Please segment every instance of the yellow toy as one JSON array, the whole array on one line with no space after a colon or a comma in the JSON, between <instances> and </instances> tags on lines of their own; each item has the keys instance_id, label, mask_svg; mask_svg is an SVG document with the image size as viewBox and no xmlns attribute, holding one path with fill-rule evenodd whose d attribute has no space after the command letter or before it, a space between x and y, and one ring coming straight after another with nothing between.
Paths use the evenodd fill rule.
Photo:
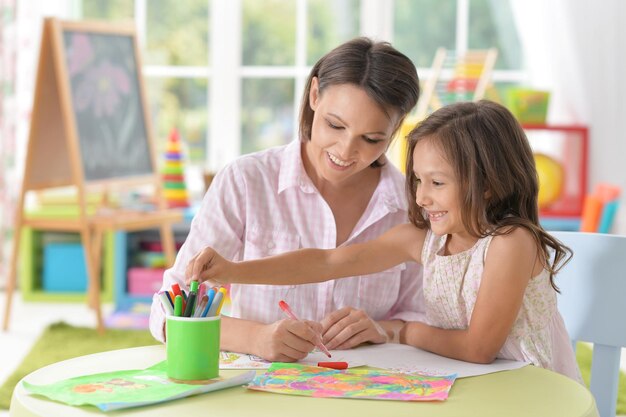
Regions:
<instances>
[{"instance_id":1,"label":"yellow toy","mask_svg":"<svg viewBox=\"0 0 626 417\"><path fill-rule=\"evenodd\" d=\"M562 165L550 156L540 153L535 153L534 157L539 180L538 204L540 209L551 205L559 199L563 190L564 176L564 171Z\"/></svg>"}]
</instances>

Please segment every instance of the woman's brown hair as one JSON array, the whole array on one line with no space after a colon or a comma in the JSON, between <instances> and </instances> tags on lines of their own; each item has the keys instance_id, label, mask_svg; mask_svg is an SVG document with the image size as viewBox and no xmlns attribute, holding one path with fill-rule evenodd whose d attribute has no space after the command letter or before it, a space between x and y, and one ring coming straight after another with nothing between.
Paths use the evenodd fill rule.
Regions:
<instances>
[{"instance_id":1,"label":"woman's brown hair","mask_svg":"<svg viewBox=\"0 0 626 417\"><path fill-rule=\"evenodd\" d=\"M323 94L325 88L334 85L351 84L359 87L389 115L395 111L401 116L395 130L399 128L406 115L416 104L419 97L419 81L415 67L410 59L386 42L375 42L368 38L359 37L340 45L323 56L314 66L309 74L301 101L299 131L301 140L310 140L314 113L309 103L309 96L313 78L318 78L319 93ZM380 161L375 161L372 166L381 166Z\"/></svg>"}]
</instances>

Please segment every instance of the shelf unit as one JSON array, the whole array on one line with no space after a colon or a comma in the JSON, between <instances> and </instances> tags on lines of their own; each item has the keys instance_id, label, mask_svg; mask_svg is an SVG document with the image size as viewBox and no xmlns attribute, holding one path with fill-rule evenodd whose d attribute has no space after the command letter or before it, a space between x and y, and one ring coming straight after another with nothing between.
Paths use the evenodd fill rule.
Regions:
<instances>
[{"instance_id":1,"label":"shelf unit","mask_svg":"<svg viewBox=\"0 0 626 417\"><path fill-rule=\"evenodd\" d=\"M588 126L578 125L536 125L524 124L523 126L534 152L546 153L559 162L564 171L564 182L561 195L557 200L548 206L540 209L540 219L543 226L549 230L566 230L575 231L579 229L584 202L588 187L588 165L589 131Z\"/></svg>"},{"instance_id":2,"label":"shelf unit","mask_svg":"<svg viewBox=\"0 0 626 417\"><path fill-rule=\"evenodd\" d=\"M20 281L22 297L26 301L76 302L86 302L86 295L85 291L67 291L53 292L44 290L42 280L43 272L43 249L42 240L47 231L34 229L30 227L22 227L20 246ZM101 274L101 301L109 302L113 301L114 265L113 248L113 233L105 233L103 241L103 260ZM80 239L78 233L67 233L76 235L78 242ZM86 274L84 279L87 283Z\"/></svg>"},{"instance_id":3,"label":"shelf unit","mask_svg":"<svg viewBox=\"0 0 626 417\"><path fill-rule=\"evenodd\" d=\"M141 241L154 241L158 240L158 229L149 229L147 230L132 232L118 231L114 233L112 245L114 249L113 277L114 283L114 291L115 309L118 311L130 311L139 304L151 304L152 300L152 294L141 295L133 294L129 292L128 272L130 268L139 266L133 259L139 246ZM188 234L191 222L196 210L193 208L188 208L184 210L184 218L182 223L173 224L174 239L177 247L185 240Z\"/></svg>"}]
</instances>

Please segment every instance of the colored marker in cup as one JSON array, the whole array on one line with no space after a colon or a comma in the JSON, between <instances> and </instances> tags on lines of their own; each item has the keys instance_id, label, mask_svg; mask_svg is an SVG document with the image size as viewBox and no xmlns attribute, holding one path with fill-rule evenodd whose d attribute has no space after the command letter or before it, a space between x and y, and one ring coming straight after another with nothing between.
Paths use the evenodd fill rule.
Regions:
<instances>
[{"instance_id":1,"label":"colored marker in cup","mask_svg":"<svg viewBox=\"0 0 626 417\"><path fill-rule=\"evenodd\" d=\"M180 317L183 316L183 299L181 295L176 295L174 305L174 316Z\"/></svg>"}]
</instances>

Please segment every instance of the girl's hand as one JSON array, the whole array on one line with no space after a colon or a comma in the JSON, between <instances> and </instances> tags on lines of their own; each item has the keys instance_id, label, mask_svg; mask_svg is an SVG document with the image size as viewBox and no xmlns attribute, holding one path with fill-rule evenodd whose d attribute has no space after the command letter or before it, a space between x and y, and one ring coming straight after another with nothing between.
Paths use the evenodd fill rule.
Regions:
<instances>
[{"instance_id":1,"label":"girl's hand","mask_svg":"<svg viewBox=\"0 0 626 417\"><path fill-rule=\"evenodd\" d=\"M294 362L304 358L315 348L315 342L320 339L321 324L316 322L288 319L284 319L274 323L268 324L263 326L253 339L255 346L253 350L259 356L266 360L284 362Z\"/></svg>"},{"instance_id":2,"label":"girl's hand","mask_svg":"<svg viewBox=\"0 0 626 417\"><path fill-rule=\"evenodd\" d=\"M368 315L365 311L351 307L345 307L333 312L323 319L321 323L323 327L323 342L329 350L336 349L349 349L367 342L380 344L388 342L388 337L386 331Z\"/></svg>"},{"instance_id":3,"label":"girl's hand","mask_svg":"<svg viewBox=\"0 0 626 417\"><path fill-rule=\"evenodd\" d=\"M199 282L207 281L212 285L220 285L229 283L228 277L233 275L234 269L236 264L225 259L210 247L207 247L199 252L191 259L186 268L185 273L185 281L188 286L193 279Z\"/></svg>"}]
</instances>

